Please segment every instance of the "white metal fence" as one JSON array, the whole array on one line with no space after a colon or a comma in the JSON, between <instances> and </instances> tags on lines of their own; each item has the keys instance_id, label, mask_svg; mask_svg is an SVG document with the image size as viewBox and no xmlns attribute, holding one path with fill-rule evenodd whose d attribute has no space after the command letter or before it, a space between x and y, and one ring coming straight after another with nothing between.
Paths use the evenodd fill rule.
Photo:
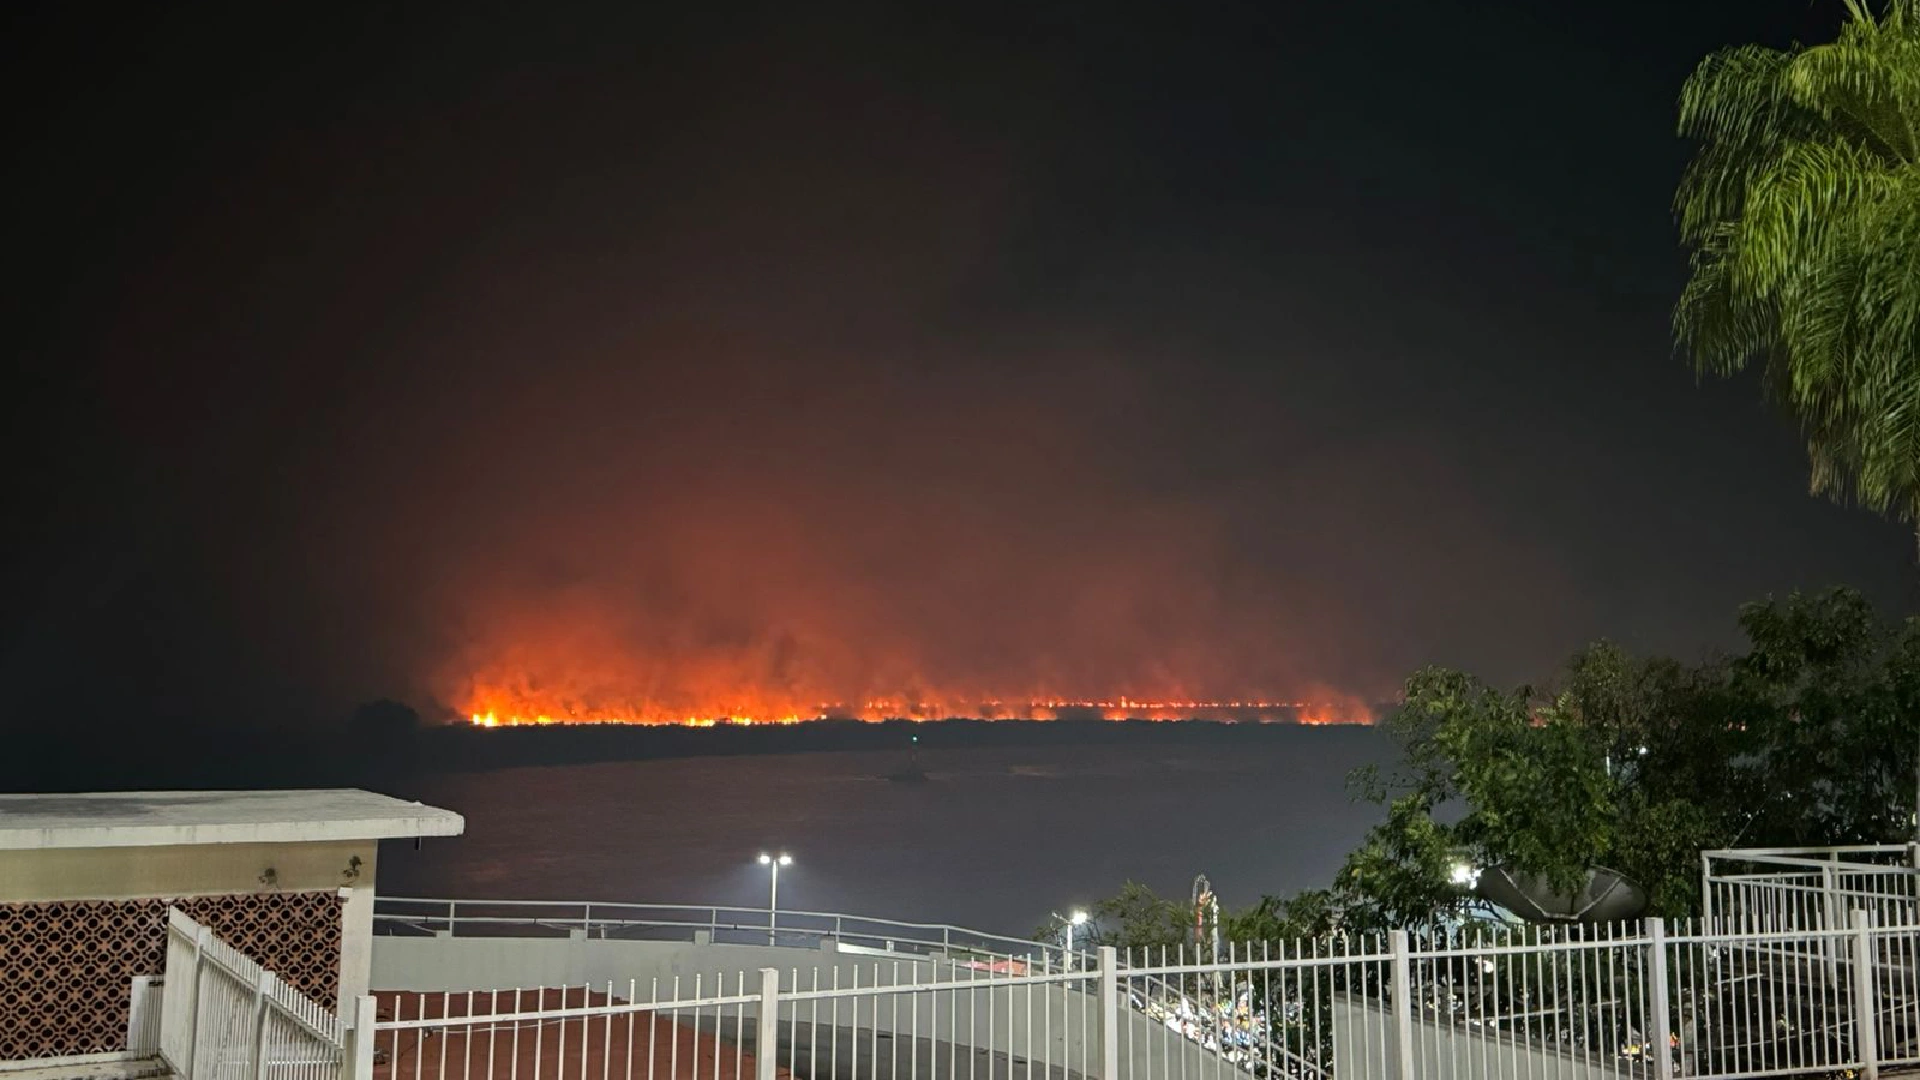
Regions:
<instances>
[{"instance_id":1,"label":"white metal fence","mask_svg":"<svg viewBox=\"0 0 1920 1080\"><path fill-rule=\"evenodd\" d=\"M1844 929L1854 910L1867 910L1878 925L1920 924L1920 849L1912 845L1858 845L1854 846L1765 848L1707 851L1701 852L1703 913L1707 919L1739 920L1780 929L1796 927Z\"/></svg>"},{"instance_id":2,"label":"white metal fence","mask_svg":"<svg viewBox=\"0 0 1920 1080\"><path fill-rule=\"evenodd\" d=\"M1783 929L1752 921L1553 928L1480 925L1413 937L1404 933L1229 949L1205 962L1178 952L1121 955L1107 950L1079 970L1015 972L912 959L873 963L852 979L800 969L585 987L396 995L383 998L363 1072L415 1080L776 1080L992 1080L1092 1077L1108 1080L1297 1080L1634 1077L1655 1080L1860 1072L1920 1061L1920 987L1915 964L1920 925L1877 926L1863 909L1841 928Z\"/></svg>"},{"instance_id":3,"label":"white metal fence","mask_svg":"<svg viewBox=\"0 0 1920 1080\"><path fill-rule=\"evenodd\" d=\"M344 1059L337 1017L214 935L210 929L175 909L170 909L158 1047L163 1057L182 1080L333 1080L340 1075Z\"/></svg>"}]
</instances>

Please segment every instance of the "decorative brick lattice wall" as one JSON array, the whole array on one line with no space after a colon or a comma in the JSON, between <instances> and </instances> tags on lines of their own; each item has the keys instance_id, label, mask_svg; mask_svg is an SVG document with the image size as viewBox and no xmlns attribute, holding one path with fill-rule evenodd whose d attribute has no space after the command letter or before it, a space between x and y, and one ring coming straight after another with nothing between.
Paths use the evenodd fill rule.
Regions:
<instances>
[{"instance_id":1,"label":"decorative brick lattice wall","mask_svg":"<svg viewBox=\"0 0 1920 1080\"><path fill-rule=\"evenodd\" d=\"M338 993L342 899L337 891L326 891L119 901L82 901L0 904L0 1061L125 1049L131 977L160 974L165 970L167 907L176 906L314 1000L331 1007Z\"/></svg>"}]
</instances>

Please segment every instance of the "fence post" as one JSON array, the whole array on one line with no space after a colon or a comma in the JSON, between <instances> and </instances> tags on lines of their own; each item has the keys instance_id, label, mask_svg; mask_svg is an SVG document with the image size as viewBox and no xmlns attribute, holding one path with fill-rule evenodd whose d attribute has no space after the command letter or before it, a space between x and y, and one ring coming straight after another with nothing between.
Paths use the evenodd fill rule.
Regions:
<instances>
[{"instance_id":1,"label":"fence post","mask_svg":"<svg viewBox=\"0 0 1920 1080\"><path fill-rule=\"evenodd\" d=\"M157 1051L158 1046L148 1047L142 1043L143 1029L148 1022L148 1013L152 1007L147 1000L151 976L135 975L130 981L128 1026L127 1031L127 1048L132 1052Z\"/></svg>"},{"instance_id":2,"label":"fence post","mask_svg":"<svg viewBox=\"0 0 1920 1080\"><path fill-rule=\"evenodd\" d=\"M253 1016L253 1045L254 1049L253 1070L254 1080L265 1080L267 1068L267 1056L269 993L272 989L273 975L262 968L256 980Z\"/></svg>"},{"instance_id":3,"label":"fence post","mask_svg":"<svg viewBox=\"0 0 1920 1080\"><path fill-rule=\"evenodd\" d=\"M756 1025L755 1058L755 1080L776 1080L778 1068L779 972L775 967L761 968L761 986Z\"/></svg>"},{"instance_id":4,"label":"fence post","mask_svg":"<svg viewBox=\"0 0 1920 1080\"><path fill-rule=\"evenodd\" d=\"M1391 1001L1394 1012L1396 1069L1394 1075L1399 1080L1414 1080L1413 1029L1412 1009L1414 994L1409 957L1409 936L1405 929L1395 929L1390 932L1391 956Z\"/></svg>"},{"instance_id":5,"label":"fence post","mask_svg":"<svg viewBox=\"0 0 1920 1080\"><path fill-rule=\"evenodd\" d=\"M1854 1022L1856 1050L1865 1080L1877 1080L1879 1075L1877 1038L1878 1008L1876 989L1873 977L1873 945L1870 931L1872 924L1871 912L1857 909L1852 912L1852 943L1854 986Z\"/></svg>"},{"instance_id":6,"label":"fence post","mask_svg":"<svg viewBox=\"0 0 1920 1080\"><path fill-rule=\"evenodd\" d=\"M1101 1070L1098 1080L1119 1080L1119 1025L1120 1021L1117 950L1112 946L1102 946L1099 950L1099 1001Z\"/></svg>"},{"instance_id":7,"label":"fence post","mask_svg":"<svg viewBox=\"0 0 1920 1080\"><path fill-rule=\"evenodd\" d=\"M1829 932L1823 939L1823 952L1826 962L1829 985L1839 984L1839 956L1842 946L1839 936L1846 928L1837 903L1837 889L1834 866L1829 862L1822 865L1822 911L1820 921L1821 928Z\"/></svg>"},{"instance_id":8,"label":"fence post","mask_svg":"<svg viewBox=\"0 0 1920 1080\"><path fill-rule=\"evenodd\" d=\"M1673 1063L1666 934L1663 918L1647 918L1645 924L1651 947L1651 961L1648 979L1648 1011L1652 1029L1650 1036L1656 1063L1655 1080L1673 1080Z\"/></svg>"},{"instance_id":9,"label":"fence post","mask_svg":"<svg viewBox=\"0 0 1920 1080\"><path fill-rule=\"evenodd\" d=\"M1703 850L1701 857L1702 902L1704 921L1709 932L1713 932L1715 909L1712 882L1712 856Z\"/></svg>"},{"instance_id":10,"label":"fence post","mask_svg":"<svg viewBox=\"0 0 1920 1080\"><path fill-rule=\"evenodd\" d=\"M213 934L210 928L202 924L196 924L193 941L194 952L192 985L186 1032L186 1044L185 1061L180 1070L183 1077L192 1080L199 1075L196 1060L199 1040L200 1020L206 963L204 957L206 944Z\"/></svg>"},{"instance_id":11,"label":"fence post","mask_svg":"<svg viewBox=\"0 0 1920 1080\"><path fill-rule=\"evenodd\" d=\"M353 1001L351 1016L343 1017L344 1041L339 1080L372 1080L374 1067L376 1008L376 999L371 996L361 996Z\"/></svg>"}]
</instances>

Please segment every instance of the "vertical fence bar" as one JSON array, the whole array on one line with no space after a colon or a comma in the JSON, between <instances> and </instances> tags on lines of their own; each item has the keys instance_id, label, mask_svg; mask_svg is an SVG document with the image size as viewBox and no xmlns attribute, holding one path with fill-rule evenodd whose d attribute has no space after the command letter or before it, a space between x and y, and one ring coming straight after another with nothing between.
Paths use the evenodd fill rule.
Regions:
<instances>
[{"instance_id":1,"label":"vertical fence bar","mask_svg":"<svg viewBox=\"0 0 1920 1080\"><path fill-rule=\"evenodd\" d=\"M1102 946L1099 951L1099 1028L1101 1063L1100 1080L1119 1080L1119 1026L1120 1022L1117 950L1111 946Z\"/></svg>"},{"instance_id":2,"label":"vertical fence bar","mask_svg":"<svg viewBox=\"0 0 1920 1080\"><path fill-rule=\"evenodd\" d=\"M194 926L194 956L191 992L191 1007L188 1012L186 1060L181 1070L186 1080L197 1080L201 1073L196 1060L202 1020L204 990L207 965L206 946L212 935L211 929L203 925Z\"/></svg>"},{"instance_id":3,"label":"vertical fence bar","mask_svg":"<svg viewBox=\"0 0 1920 1080\"><path fill-rule=\"evenodd\" d=\"M1412 1009L1414 994L1409 959L1409 938L1406 929L1396 929L1390 932L1391 958L1391 1001L1394 1012L1396 1069L1394 1075L1399 1080L1414 1080L1414 1059Z\"/></svg>"},{"instance_id":4,"label":"vertical fence bar","mask_svg":"<svg viewBox=\"0 0 1920 1080\"><path fill-rule=\"evenodd\" d=\"M345 1032L345 1043L339 1075L340 1080L372 1080L374 1067L376 1028L376 1000L370 996L361 996L353 1001L351 1017L342 1019L348 1021ZM396 1049L399 1032L395 1032Z\"/></svg>"},{"instance_id":5,"label":"vertical fence bar","mask_svg":"<svg viewBox=\"0 0 1920 1080\"><path fill-rule=\"evenodd\" d=\"M1846 927L1838 905L1837 886L1834 864L1824 861L1821 867L1821 886L1819 927L1829 932L1822 940L1829 985L1839 985L1839 954L1843 947L1840 936Z\"/></svg>"},{"instance_id":6,"label":"vertical fence bar","mask_svg":"<svg viewBox=\"0 0 1920 1080\"><path fill-rule=\"evenodd\" d=\"M1872 916L1869 911L1857 909L1852 912L1853 1005L1855 1038L1855 1049L1865 1080L1878 1080L1879 1068L1877 1041L1878 1009L1873 972Z\"/></svg>"},{"instance_id":7,"label":"vertical fence bar","mask_svg":"<svg viewBox=\"0 0 1920 1080\"><path fill-rule=\"evenodd\" d=\"M1648 918L1645 923L1650 949L1650 967L1648 977L1648 1019L1651 1029L1649 1036L1651 1051L1655 1056L1655 1080L1673 1080L1669 998L1667 941L1664 922L1660 917Z\"/></svg>"},{"instance_id":8,"label":"vertical fence bar","mask_svg":"<svg viewBox=\"0 0 1920 1080\"><path fill-rule=\"evenodd\" d=\"M257 976L254 991L253 1016L253 1063L252 1075L255 1080L264 1080L267 1068L268 1018L269 1007L268 996L273 984L273 975L262 969Z\"/></svg>"},{"instance_id":9,"label":"vertical fence bar","mask_svg":"<svg viewBox=\"0 0 1920 1080\"><path fill-rule=\"evenodd\" d=\"M128 1050L138 1053L157 1053L160 1047L157 1035L157 1023L160 1011L159 995L152 988L157 983L164 989L163 977L136 975L131 978L129 990L129 1014L127 1034Z\"/></svg>"},{"instance_id":10,"label":"vertical fence bar","mask_svg":"<svg viewBox=\"0 0 1920 1080\"><path fill-rule=\"evenodd\" d=\"M755 1057L755 1080L776 1080L778 1069L779 973L776 968L767 967L760 970L761 979L756 1026Z\"/></svg>"},{"instance_id":11,"label":"vertical fence bar","mask_svg":"<svg viewBox=\"0 0 1920 1080\"><path fill-rule=\"evenodd\" d=\"M1712 854L1702 851L1701 856L1701 871L1703 910L1704 921L1710 929L1714 924L1715 909L1713 895Z\"/></svg>"}]
</instances>

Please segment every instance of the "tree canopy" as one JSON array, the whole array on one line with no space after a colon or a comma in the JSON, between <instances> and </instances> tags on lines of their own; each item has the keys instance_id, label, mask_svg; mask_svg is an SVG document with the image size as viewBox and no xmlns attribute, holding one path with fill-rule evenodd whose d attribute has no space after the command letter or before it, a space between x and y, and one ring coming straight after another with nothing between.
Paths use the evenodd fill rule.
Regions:
<instances>
[{"instance_id":1,"label":"tree canopy","mask_svg":"<svg viewBox=\"0 0 1920 1080\"><path fill-rule=\"evenodd\" d=\"M1573 657L1553 688L1498 689L1462 672L1427 667L1408 679L1403 705L1387 722L1402 753L1399 767L1354 775L1355 794L1382 805L1386 817L1349 856L1329 887L1284 899L1270 897L1222 916L1227 940L1273 940L1340 929L1361 930L1428 924L1466 911L1471 897L1450 878L1457 864L1506 867L1572 890L1597 865L1623 873L1648 889L1654 914L1692 914L1699 902L1699 851L1719 847L1897 842L1912 837L1920 727L1920 620L1884 621L1857 591L1839 590L1747 605L1740 613L1746 651L1694 664L1633 656L1611 643L1594 644ZM1132 883L1121 896L1094 909L1100 941L1138 946L1189 941L1190 914Z\"/></svg>"},{"instance_id":2,"label":"tree canopy","mask_svg":"<svg viewBox=\"0 0 1920 1080\"><path fill-rule=\"evenodd\" d=\"M1665 658L1637 658L1604 641L1574 656L1556 690L1496 690L1463 673L1430 667L1408 681L1404 707L1389 721L1406 763L1393 777L1357 776L1362 792L1389 805L1388 819L1349 860L1337 885L1383 915L1406 919L1445 909L1443 850L1476 865L1508 867L1571 891L1595 865L1619 871L1648 888L1656 914L1686 914L1698 903L1698 852L1715 847L1873 843L1909 838L1916 796L1915 765L1920 720L1920 621L1887 622L1856 591L1839 590L1747 605L1739 615L1748 646L1743 654L1689 665Z\"/></svg>"},{"instance_id":3,"label":"tree canopy","mask_svg":"<svg viewBox=\"0 0 1920 1080\"><path fill-rule=\"evenodd\" d=\"M1699 145L1677 191L1675 206L1683 239L1692 251L1692 275L1674 314L1677 339L1702 373L1728 375L1759 359L1767 388L1799 420L1809 448L1813 489L1838 496L1852 495L1868 506L1920 525L1920 0L1888 0L1877 14L1865 0L1844 0L1848 17L1833 43L1780 50L1751 45L1723 50L1704 59L1684 86L1679 103L1679 132Z\"/></svg>"}]
</instances>

